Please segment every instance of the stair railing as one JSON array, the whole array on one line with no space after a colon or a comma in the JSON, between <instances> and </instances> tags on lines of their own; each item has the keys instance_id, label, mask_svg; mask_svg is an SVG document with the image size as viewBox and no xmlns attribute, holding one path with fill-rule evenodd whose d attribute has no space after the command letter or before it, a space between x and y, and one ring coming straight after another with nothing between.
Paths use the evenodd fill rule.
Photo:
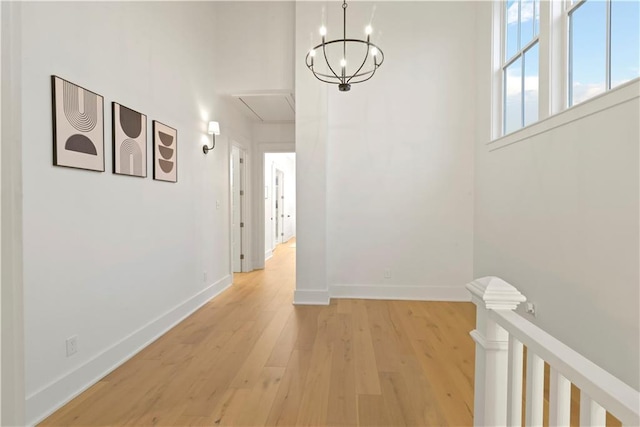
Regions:
<instances>
[{"instance_id":1,"label":"stair railing","mask_svg":"<svg viewBox=\"0 0 640 427\"><path fill-rule=\"evenodd\" d=\"M569 426L571 410L571 383L580 389L580 426L606 426L606 411L627 426L640 426L640 393L513 311L527 299L513 286L498 277L485 277L471 282L467 286L477 307L476 329L470 333L476 344L475 368L474 426L522 426L523 376L526 380L525 426L543 426L545 361L550 367L548 426ZM524 346L526 346L526 377L523 373Z\"/></svg>"}]
</instances>

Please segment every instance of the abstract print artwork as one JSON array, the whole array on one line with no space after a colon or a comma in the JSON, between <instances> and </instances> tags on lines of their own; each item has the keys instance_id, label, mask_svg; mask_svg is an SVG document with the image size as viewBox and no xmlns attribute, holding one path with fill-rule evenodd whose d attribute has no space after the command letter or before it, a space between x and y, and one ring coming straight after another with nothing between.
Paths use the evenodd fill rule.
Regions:
<instances>
[{"instance_id":1,"label":"abstract print artwork","mask_svg":"<svg viewBox=\"0 0 640 427\"><path fill-rule=\"evenodd\" d=\"M104 172L104 136L103 97L95 93L53 75L52 77L53 141L53 157L54 165L98 171Z\"/></svg>"},{"instance_id":2,"label":"abstract print artwork","mask_svg":"<svg viewBox=\"0 0 640 427\"><path fill-rule=\"evenodd\" d=\"M113 135L113 173L142 177L147 177L147 151L146 147L147 137L147 116L114 102L112 105Z\"/></svg>"},{"instance_id":3,"label":"abstract print artwork","mask_svg":"<svg viewBox=\"0 0 640 427\"><path fill-rule=\"evenodd\" d=\"M177 182L177 131L174 129L157 121L153 121L153 171L155 180L167 181L172 182Z\"/></svg>"}]
</instances>

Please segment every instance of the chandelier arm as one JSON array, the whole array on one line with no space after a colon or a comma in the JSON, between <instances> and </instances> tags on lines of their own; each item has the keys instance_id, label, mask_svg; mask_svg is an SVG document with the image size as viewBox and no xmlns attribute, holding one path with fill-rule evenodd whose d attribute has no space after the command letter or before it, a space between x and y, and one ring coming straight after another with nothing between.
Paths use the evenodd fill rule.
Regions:
<instances>
[{"instance_id":1,"label":"chandelier arm","mask_svg":"<svg viewBox=\"0 0 640 427\"><path fill-rule=\"evenodd\" d=\"M361 65L356 71L346 82L346 83L350 83L353 78L357 76L366 63L370 50L370 45L371 44L367 43L367 49L365 53L364 59ZM375 65L375 58L374 60L374 67Z\"/></svg>"},{"instance_id":2,"label":"chandelier arm","mask_svg":"<svg viewBox=\"0 0 640 427\"><path fill-rule=\"evenodd\" d=\"M334 84L339 85L340 83L338 82L326 80L323 79L314 74L315 77L320 81L325 82L323 83Z\"/></svg>"},{"instance_id":3,"label":"chandelier arm","mask_svg":"<svg viewBox=\"0 0 640 427\"><path fill-rule=\"evenodd\" d=\"M333 69L327 57L326 50L326 43L323 42L322 44L323 54L327 65L336 78L342 82L342 81L340 78Z\"/></svg>"},{"instance_id":4,"label":"chandelier arm","mask_svg":"<svg viewBox=\"0 0 640 427\"><path fill-rule=\"evenodd\" d=\"M319 76L329 78L334 78L334 76L317 73L313 68L313 66L308 66L308 67L312 72L315 78L323 82L331 84L341 84L338 82L328 80L324 80L324 79L319 77Z\"/></svg>"},{"instance_id":5,"label":"chandelier arm","mask_svg":"<svg viewBox=\"0 0 640 427\"><path fill-rule=\"evenodd\" d=\"M351 79L357 78L359 77L368 76L376 71L372 70L374 69L368 71L359 73L360 74L348 76ZM314 73L325 78L331 79L335 79L335 76L330 74L325 74L318 72L312 70ZM307 67L310 68L311 70L311 67Z\"/></svg>"},{"instance_id":6,"label":"chandelier arm","mask_svg":"<svg viewBox=\"0 0 640 427\"><path fill-rule=\"evenodd\" d=\"M380 62L378 63L377 64L376 68L377 67L381 66L384 61L384 54L378 47L379 58L380 56ZM375 65L375 60L374 63Z\"/></svg>"},{"instance_id":7,"label":"chandelier arm","mask_svg":"<svg viewBox=\"0 0 640 427\"><path fill-rule=\"evenodd\" d=\"M378 67L375 67L372 71L365 73L361 74L364 75L368 74L370 75L366 78L362 80L355 81L354 84L365 82L372 78L374 75Z\"/></svg>"}]
</instances>

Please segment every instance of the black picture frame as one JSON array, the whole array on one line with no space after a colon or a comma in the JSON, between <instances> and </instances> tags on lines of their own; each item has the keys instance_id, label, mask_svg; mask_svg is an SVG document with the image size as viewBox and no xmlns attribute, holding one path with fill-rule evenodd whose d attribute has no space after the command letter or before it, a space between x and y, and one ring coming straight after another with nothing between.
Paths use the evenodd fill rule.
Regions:
<instances>
[{"instance_id":1,"label":"black picture frame","mask_svg":"<svg viewBox=\"0 0 640 427\"><path fill-rule=\"evenodd\" d=\"M52 105L53 165L58 166L100 172L105 172L104 125L104 98L100 95L83 87L57 76L51 75Z\"/></svg>"},{"instance_id":2,"label":"black picture frame","mask_svg":"<svg viewBox=\"0 0 640 427\"><path fill-rule=\"evenodd\" d=\"M153 147L153 180L177 183L178 178L177 149L177 144L178 134L176 129L154 119L152 123Z\"/></svg>"},{"instance_id":3,"label":"black picture frame","mask_svg":"<svg viewBox=\"0 0 640 427\"><path fill-rule=\"evenodd\" d=\"M147 116L137 111L116 102L112 102L112 165L114 174L144 178L147 178ZM126 155L127 161L122 160Z\"/></svg>"}]
</instances>

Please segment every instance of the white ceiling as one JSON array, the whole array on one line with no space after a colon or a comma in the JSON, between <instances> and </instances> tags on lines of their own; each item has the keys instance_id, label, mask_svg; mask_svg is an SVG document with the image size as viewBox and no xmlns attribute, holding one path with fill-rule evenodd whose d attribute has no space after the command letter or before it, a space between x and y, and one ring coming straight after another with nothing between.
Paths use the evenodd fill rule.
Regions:
<instances>
[{"instance_id":1,"label":"white ceiling","mask_svg":"<svg viewBox=\"0 0 640 427\"><path fill-rule=\"evenodd\" d=\"M271 92L267 93L253 93L232 95L237 101L247 116L258 121L268 123L283 123L294 122L295 118L295 112L294 99L292 93L282 92Z\"/></svg>"}]
</instances>

